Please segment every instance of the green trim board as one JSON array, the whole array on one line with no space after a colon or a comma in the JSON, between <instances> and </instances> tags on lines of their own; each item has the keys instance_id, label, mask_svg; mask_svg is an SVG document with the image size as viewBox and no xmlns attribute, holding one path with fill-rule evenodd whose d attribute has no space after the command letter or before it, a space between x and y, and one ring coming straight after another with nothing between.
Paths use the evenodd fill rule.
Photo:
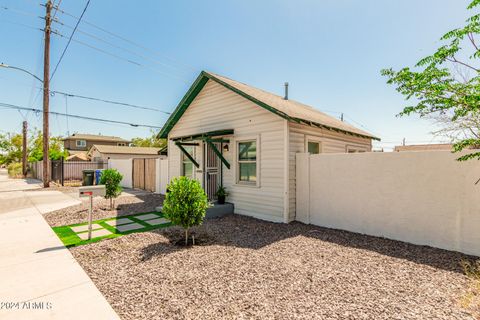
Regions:
<instances>
[{"instance_id":1,"label":"green trim board","mask_svg":"<svg viewBox=\"0 0 480 320\"><path fill-rule=\"evenodd\" d=\"M158 137L164 139L168 138L169 133L182 116L187 109L209 80L214 81L232 91L263 108L291 122L304 124L315 127L319 127L351 135L380 141L378 137L364 135L316 123L307 120L289 116L289 115L262 101L261 101L250 95L232 86L211 74L202 70L201 72L195 81L189 89L158 134Z\"/></svg>"},{"instance_id":2,"label":"green trim board","mask_svg":"<svg viewBox=\"0 0 480 320\"><path fill-rule=\"evenodd\" d=\"M81 239L78 235L80 233L85 233L85 231L81 232L74 232L71 227L84 226L88 225L88 223L80 223L64 226L51 227L53 230L67 248L98 242L105 239L110 239L137 232L144 232L152 230L172 226L170 222L163 224L152 225L148 224L148 220L137 219L136 217L148 214L154 214L160 218L164 218L164 214L157 212L148 212L146 213L142 213L113 217L92 221L92 223L98 224L110 232L110 234L86 240ZM106 222L117 220L117 219L127 218L136 223L143 226L143 228L121 232Z\"/></svg>"},{"instance_id":3,"label":"green trim board","mask_svg":"<svg viewBox=\"0 0 480 320\"><path fill-rule=\"evenodd\" d=\"M205 138L209 138L218 136L233 135L235 130L231 129L225 129L223 130L218 130L201 133L193 135L172 138L173 141L187 141L200 140L204 140Z\"/></svg>"}]
</instances>

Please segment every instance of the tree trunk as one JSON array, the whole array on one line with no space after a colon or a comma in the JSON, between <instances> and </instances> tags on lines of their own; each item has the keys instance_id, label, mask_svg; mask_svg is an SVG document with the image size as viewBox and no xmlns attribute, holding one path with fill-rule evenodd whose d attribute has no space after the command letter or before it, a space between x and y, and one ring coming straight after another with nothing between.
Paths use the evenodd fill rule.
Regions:
<instances>
[{"instance_id":1,"label":"tree trunk","mask_svg":"<svg viewBox=\"0 0 480 320\"><path fill-rule=\"evenodd\" d=\"M113 198L110 198L110 210L113 210Z\"/></svg>"},{"instance_id":2,"label":"tree trunk","mask_svg":"<svg viewBox=\"0 0 480 320\"><path fill-rule=\"evenodd\" d=\"M187 227L185 230L185 244L187 247L188 243L188 233L189 229Z\"/></svg>"}]
</instances>

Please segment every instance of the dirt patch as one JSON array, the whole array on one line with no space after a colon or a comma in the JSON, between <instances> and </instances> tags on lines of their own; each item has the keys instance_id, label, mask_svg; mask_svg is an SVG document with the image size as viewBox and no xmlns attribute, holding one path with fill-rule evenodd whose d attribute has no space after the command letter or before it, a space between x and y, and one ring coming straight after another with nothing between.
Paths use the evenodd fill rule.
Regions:
<instances>
[{"instance_id":1,"label":"dirt patch","mask_svg":"<svg viewBox=\"0 0 480 320\"><path fill-rule=\"evenodd\" d=\"M137 213L152 212L163 203L164 195L145 193L140 195L129 195L121 196L115 200L115 209L110 211L110 201L103 198L95 198L93 208L93 219L95 220L119 216L129 215ZM77 223L86 222L88 218L88 213L89 203L87 198L82 198L82 204L62 209L45 214L44 217L51 226L62 226Z\"/></svg>"},{"instance_id":2,"label":"dirt patch","mask_svg":"<svg viewBox=\"0 0 480 320\"><path fill-rule=\"evenodd\" d=\"M194 230L197 238L205 240L201 246L183 247L172 244L172 239L179 239L183 233L181 229L175 227L131 235L71 249L72 253L81 264L120 316L124 319L364 319L473 319L458 303L469 281L462 271L459 261L472 258L458 253L341 231L293 223L288 225L269 223L242 216L233 215L218 219L207 220L204 225Z\"/></svg>"}]
</instances>

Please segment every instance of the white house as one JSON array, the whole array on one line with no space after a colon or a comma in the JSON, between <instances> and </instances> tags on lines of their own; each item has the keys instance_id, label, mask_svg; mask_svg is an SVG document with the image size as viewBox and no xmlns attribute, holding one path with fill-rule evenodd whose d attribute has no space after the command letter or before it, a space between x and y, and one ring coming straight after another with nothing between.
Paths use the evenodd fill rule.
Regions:
<instances>
[{"instance_id":1,"label":"white house","mask_svg":"<svg viewBox=\"0 0 480 320\"><path fill-rule=\"evenodd\" d=\"M201 182L210 199L214 199L217 188L221 185L225 186L230 194L226 200L234 204L236 213L276 222L289 222L295 219L295 154L299 152L321 153L370 152L372 139L379 139L364 131L298 102L247 85L209 72L201 72L159 133L159 137L168 139L168 179L183 175L197 179Z\"/></svg>"}]
</instances>

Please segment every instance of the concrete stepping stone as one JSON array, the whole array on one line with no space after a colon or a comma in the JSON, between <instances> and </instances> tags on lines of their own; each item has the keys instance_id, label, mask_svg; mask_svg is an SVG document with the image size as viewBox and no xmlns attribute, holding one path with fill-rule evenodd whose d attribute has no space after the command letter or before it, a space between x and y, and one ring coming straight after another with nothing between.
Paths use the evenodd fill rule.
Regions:
<instances>
[{"instance_id":1,"label":"concrete stepping stone","mask_svg":"<svg viewBox=\"0 0 480 320\"><path fill-rule=\"evenodd\" d=\"M83 225L79 226L71 227L72 230L76 233L86 231L88 231L88 225ZM94 223L92 225L92 230L96 230L104 228L101 225Z\"/></svg>"},{"instance_id":2,"label":"concrete stepping stone","mask_svg":"<svg viewBox=\"0 0 480 320\"><path fill-rule=\"evenodd\" d=\"M95 238L112 234L111 232L105 229L99 229L101 230L92 231L91 239ZM88 238L88 232L84 232L77 234L82 240L87 240Z\"/></svg>"},{"instance_id":3,"label":"concrete stepping stone","mask_svg":"<svg viewBox=\"0 0 480 320\"><path fill-rule=\"evenodd\" d=\"M134 230L145 228L146 227L138 223L131 223L133 224L130 224L120 225L115 228L120 232L122 232Z\"/></svg>"},{"instance_id":4,"label":"concrete stepping stone","mask_svg":"<svg viewBox=\"0 0 480 320\"><path fill-rule=\"evenodd\" d=\"M113 227L119 226L120 225L132 223L133 221L127 218L118 218L118 219L107 221L105 221L105 223Z\"/></svg>"},{"instance_id":5,"label":"concrete stepping stone","mask_svg":"<svg viewBox=\"0 0 480 320\"><path fill-rule=\"evenodd\" d=\"M158 219L154 219L145 221L144 222L150 225L156 225L169 223L170 221L164 218L156 218Z\"/></svg>"},{"instance_id":6,"label":"concrete stepping stone","mask_svg":"<svg viewBox=\"0 0 480 320\"><path fill-rule=\"evenodd\" d=\"M139 219L144 221L153 219L158 218L159 218L159 216L155 214L147 214L143 215L135 216L136 219Z\"/></svg>"}]
</instances>

